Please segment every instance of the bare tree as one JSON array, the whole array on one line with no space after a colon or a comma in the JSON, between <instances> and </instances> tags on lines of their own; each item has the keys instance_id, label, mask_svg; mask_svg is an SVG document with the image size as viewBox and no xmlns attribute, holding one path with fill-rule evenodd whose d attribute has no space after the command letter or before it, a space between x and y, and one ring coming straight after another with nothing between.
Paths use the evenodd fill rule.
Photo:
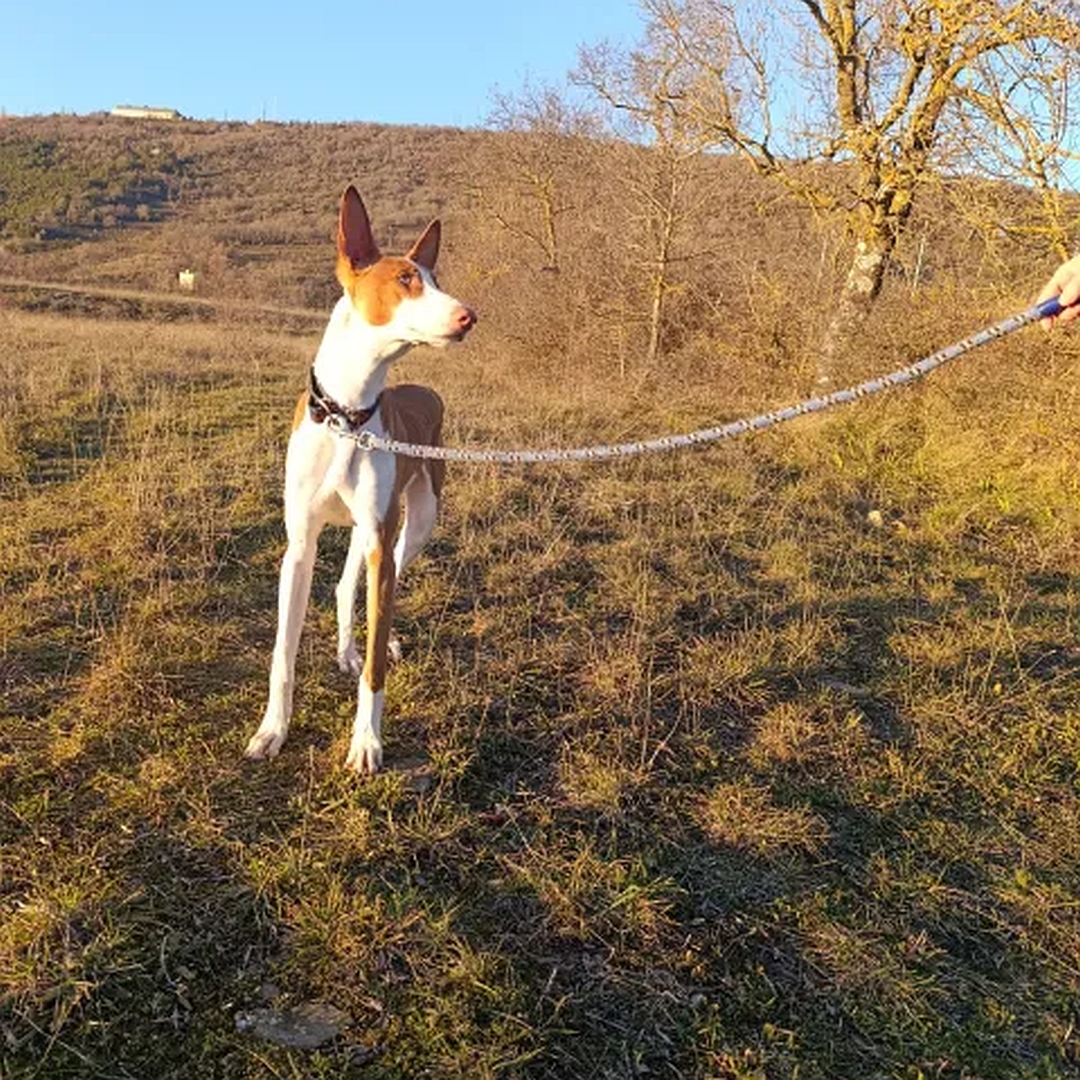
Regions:
<instances>
[{"instance_id":1,"label":"bare tree","mask_svg":"<svg viewBox=\"0 0 1080 1080\"><path fill-rule=\"evenodd\" d=\"M649 22L649 39L670 72L666 92L673 106L714 145L738 150L762 174L775 179L817 213L842 216L855 245L852 260L822 346L818 372L824 381L831 377L840 349L852 339L879 293L889 259L926 184L944 173L1007 177L1038 186L1050 205L1065 155L1067 119L1080 72L1080 11L1076 3L1006 0L642 0Z\"/></svg>"},{"instance_id":2,"label":"bare tree","mask_svg":"<svg viewBox=\"0 0 1080 1080\"><path fill-rule=\"evenodd\" d=\"M579 66L570 79L589 90L611 111L613 130L632 144L632 152L621 159L630 165L617 184L627 201L635 235L627 238L644 276L647 312L646 367L652 369L660 357L668 296L679 287L674 271L679 264L704 253L686 244L689 227L707 192L701 181L703 144L701 132L676 106L670 81L677 73L677 66L663 50L646 49L623 54L603 45L581 51Z\"/></svg>"},{"instance_id":3,"label":"bare tree","mask_svg":"<svg viewBox=\"0 0 1080 1080\"><path fill-rule=\"evenodd\" d=\"M592 332L597 321L586 315L595 300L595 260L597 243L604 238L597 228L604 204L602 160L607 144L597 138L600 128L593 107L585 107L569 88L526 83L519 91L495 94L487 125L496 132L477 143L474 154L456 163L456 181L469 196L479 219L476 234L487 233L487 282L505 318L516 328L515 335L539 358L568 360L578 353L583 329ZM590 248L595 258L584 258Z\"/></svg>"},{"instance_id":4,"label":"bare tree","mask_svg":"<svg viewBox=\"0 0 1080 1080\"><path fill-rule=\"evenodd\" d=\"M554 87L525 85L518 94L496 93L488 126L504 134L498 146L498 156L469 187L478 204L501 229L521 240L539 256L542 269L557 272L561 266L563 241L562 228L563 220L577 209L577 190L568 180L584 150L586 137L595 132L593 118Z\"/></svg>"}]
</instances>

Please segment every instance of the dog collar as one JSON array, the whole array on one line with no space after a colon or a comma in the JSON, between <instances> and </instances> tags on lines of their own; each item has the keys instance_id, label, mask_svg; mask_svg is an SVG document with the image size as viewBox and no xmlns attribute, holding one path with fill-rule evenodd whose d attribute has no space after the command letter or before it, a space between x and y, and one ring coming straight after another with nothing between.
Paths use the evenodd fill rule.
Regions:
<instances>
[{"instance_id":1,"label":"dog collar","mask_svg":"<svg viewBox=\"0 0 1080 1080\"><path fill-rule=\"evenodd\" d=\"M309 373L308 413L313 422L320 425L332 417L341 419L351 429L358 429L372 418L378 409L381 398L381 392L370 407L358 409L351 409L341 405L328 395L319 382L312 367Z\"/></svg>"}]
</instances>

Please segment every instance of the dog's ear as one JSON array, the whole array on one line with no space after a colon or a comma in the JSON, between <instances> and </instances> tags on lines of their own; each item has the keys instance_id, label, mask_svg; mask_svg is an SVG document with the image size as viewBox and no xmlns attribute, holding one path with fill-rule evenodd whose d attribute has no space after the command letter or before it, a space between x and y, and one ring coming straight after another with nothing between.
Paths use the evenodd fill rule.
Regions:
<instances>
[{"instance_id":1,"label":"dog's ear","mask_svg":"<svg viewBox=\"0 0 1080 1080\"><path fill-rule=\"evenodd\" d=\"M351 269L358 270L370 265L379 259L380 254L371 229L370 220L361 198L354 186L350 185L344 191L341 201L337 242L339 261L347 261Z\"/></svg>"},{"instance_id":2,"label":"dog's ear","mask_svg":"<svg viewBox=\"0 0 1080 1080\"><path fill-rule=\"evenodd\" d=\"M433 272L439 251L441 235L441 228L440 221L436 219L429 224L422 235L408 252L407 257L419 265Z\"/></svg>"}]
</instances>

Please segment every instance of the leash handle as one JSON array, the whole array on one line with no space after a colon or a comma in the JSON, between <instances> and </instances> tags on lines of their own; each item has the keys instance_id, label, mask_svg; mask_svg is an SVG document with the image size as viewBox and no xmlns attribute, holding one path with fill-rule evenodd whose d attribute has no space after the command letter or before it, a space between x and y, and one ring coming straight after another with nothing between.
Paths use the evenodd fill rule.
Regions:
<instances>
[{"instance_id":1,"label":"leash handle","mask_svg":"<svg viewBox=\"0 0 1080 1080\"><path fill-rule=\"evenodd\" d=\"M1051 297L1037 305L1035 309L1037 319L1048 318L1052 318L1060 314L1065 310L1065 306L1061 305L1059 297Z\"/></svg>"}]
</instances>

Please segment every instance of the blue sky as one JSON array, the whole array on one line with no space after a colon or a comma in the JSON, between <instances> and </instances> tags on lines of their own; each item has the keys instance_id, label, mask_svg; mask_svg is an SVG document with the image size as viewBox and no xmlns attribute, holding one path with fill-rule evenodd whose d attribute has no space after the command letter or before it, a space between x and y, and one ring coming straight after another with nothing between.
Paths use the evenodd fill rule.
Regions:
<instances>
[{"instance_id":1,"label":"blue sky","mask_svg":"<svg viewBox=\"0 0 1080 1080\"><path fill-rule=\"evenodd\" d=\"M605 39L630 45L643 25L636 0L404 0L397 2L362 0L341 4L192 0L161 3L118 0L98 6L72 0L7 0L3 17L0 112L17 115L106 110L119 103L166 105L194 118L300 120L354 120L470 126L482 124L491 106L491 90L516 91L526 81L560 83L576 61L578 46Z\"/></svg>"}]
</instances>

